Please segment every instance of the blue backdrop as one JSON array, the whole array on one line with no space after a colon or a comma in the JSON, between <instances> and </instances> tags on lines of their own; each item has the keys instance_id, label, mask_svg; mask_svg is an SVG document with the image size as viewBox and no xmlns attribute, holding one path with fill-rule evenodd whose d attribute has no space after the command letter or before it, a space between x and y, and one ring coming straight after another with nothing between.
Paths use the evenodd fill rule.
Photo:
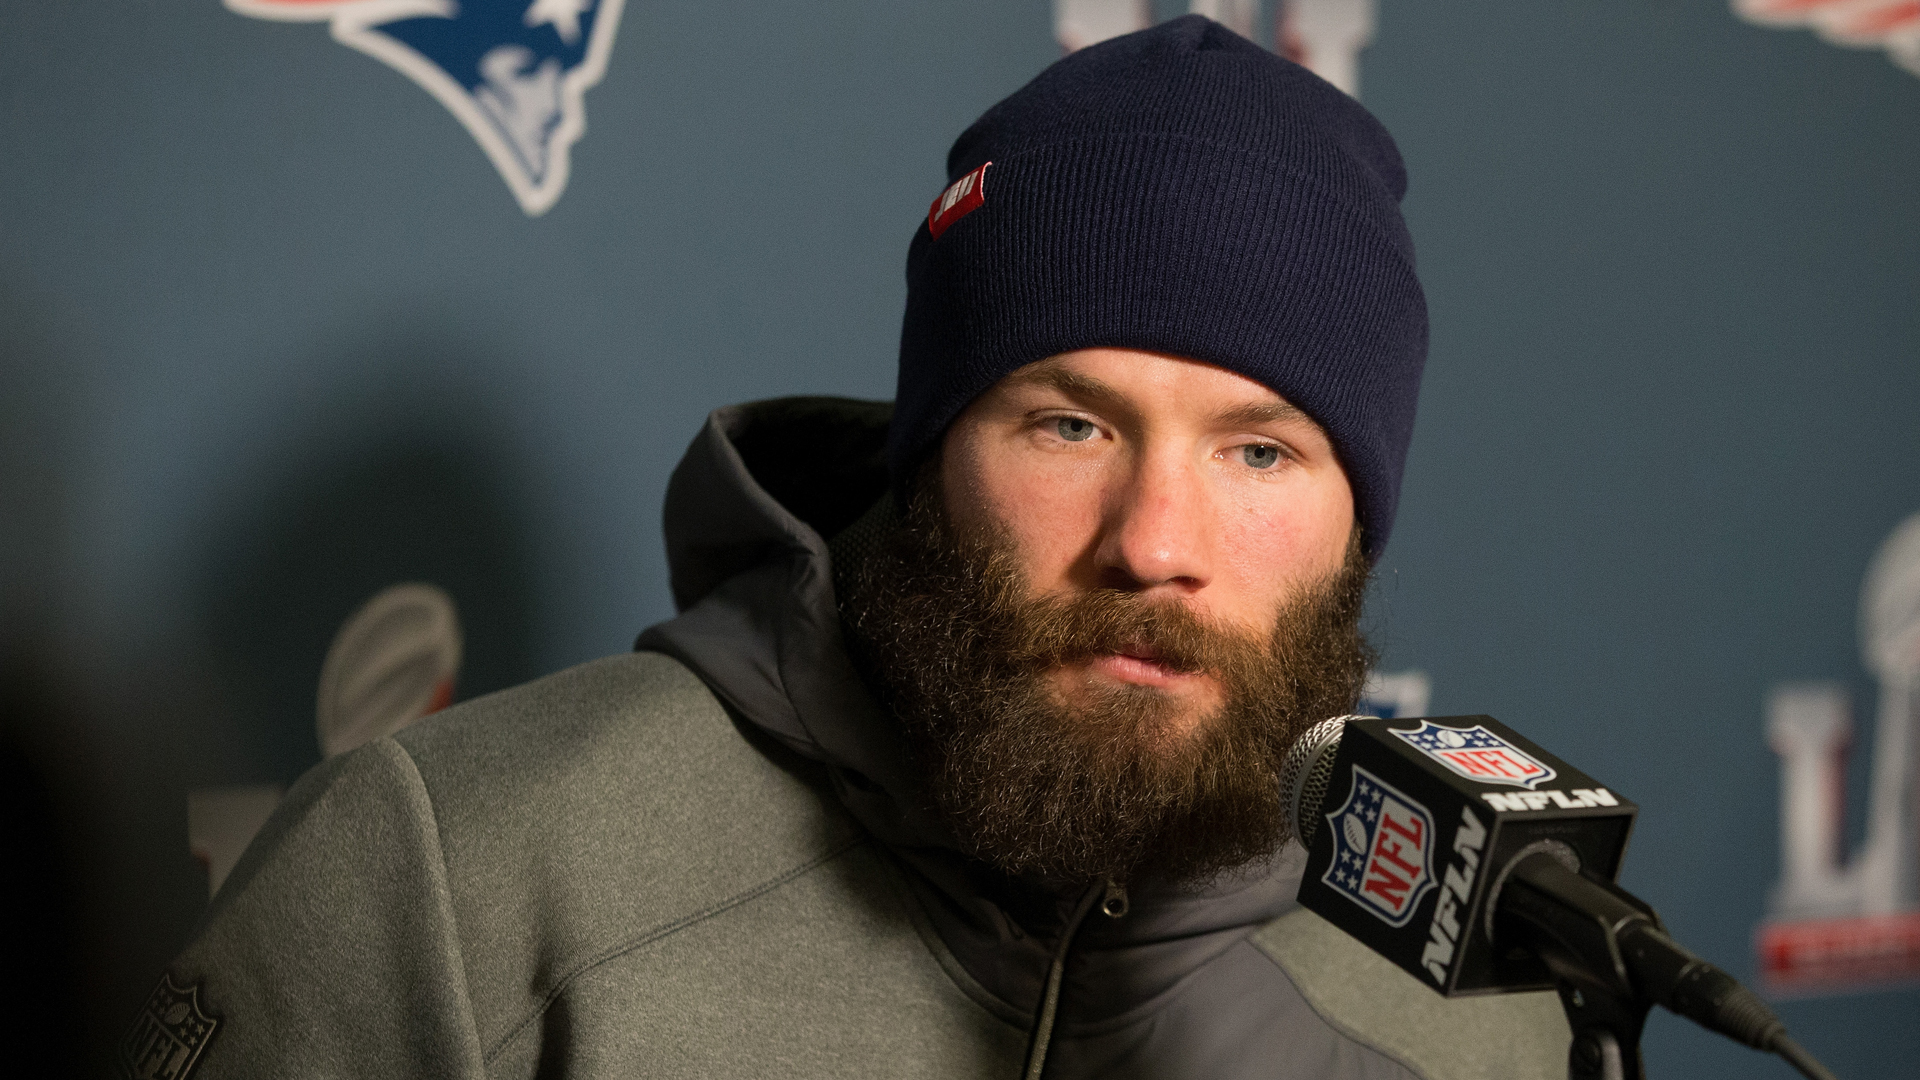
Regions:
<instances>
[{"instance_id":1,"label":"blue backdrop","mask_svg":"<svg viewBox=\"0 0 1920 1080\"><path fill-rule=\"evenodd\" d=\"M544 218L525 217L472 138L426 92L312 25L242 19L209 0L9 4L0 26L0 570L10 754L46 791L23 815L44 844L48 1000L80 1001L78 1028L41 1035L108 1047L205 903L205 880L184 850L186 789L292 779L313 763L312 688L332 628L379 585L418 576L448 587L469 627L468 695L617 650L670 609L657 518L667 472L709 408L794 391L889 397L907 239L941 185L945 146L974 115L1057 57L1046 0L842 0L813 4L630 0L564 196ZM1377 41L1362 57L1363 98L1398 137L1413 178L1407 206L1433 313L1433 352L1401 512L1371 616L1389 666L1430 672L1436 713L1491 712L1643 804L1624 882L1658 906L1680 938L1743 976L1778 856L1776 765L1761 736L1766 689L1786 679L1843 679L1872 701L1855 633L1860 579L1874 547L1920 499L1920 81L1872 53L1739 23L1720 1L1382 3ZM1843 1077L1920 1075L1920 994L1910 990L1787 1003L1788 1024ZM1647 1036L1655 1076L1787 1076L1786 1068L1659 1016Z\"/></svg>"}]
</instances>

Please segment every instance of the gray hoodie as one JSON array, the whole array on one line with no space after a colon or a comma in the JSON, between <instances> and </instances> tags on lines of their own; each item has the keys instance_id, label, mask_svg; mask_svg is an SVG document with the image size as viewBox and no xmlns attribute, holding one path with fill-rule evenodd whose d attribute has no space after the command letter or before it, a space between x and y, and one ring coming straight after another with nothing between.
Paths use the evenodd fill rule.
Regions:
<instances>
[{"instance_id":1,"label":"gray hoodie","mask_svg":"<svg viewBox=\"0 0 1920 1080\"><path fill-rule=\"evenodd\" d=\"M237 867L126 1042L130 1071L149 1076L980 1076L1014 1080L1042 1060L1046 1077L1506 1078L1564 1076L1568 1030L1552 994L1445 1000L1293 903L1305 854L1297 848L1204 890L1134 889L1118 918L1094 910L1097 891L1057 897L965 859L919 797L891 723L852 669L842 645L829 543L884 492L885 405L833 399L789 399L716 411L674 474L667 498L667 541L678 617L641 634L637 650L467 703L317 768L304 777ZM1054 1020L1034 1032L1053 975Z\"/></svg>"}]
</instances>

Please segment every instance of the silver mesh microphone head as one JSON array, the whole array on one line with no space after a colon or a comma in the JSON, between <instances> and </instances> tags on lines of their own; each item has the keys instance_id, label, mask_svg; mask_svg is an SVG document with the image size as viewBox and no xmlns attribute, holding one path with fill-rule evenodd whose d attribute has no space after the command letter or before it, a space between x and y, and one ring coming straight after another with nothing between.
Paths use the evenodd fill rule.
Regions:
<instances>
[{"instance_id":1,"label":"silver mesh microphone head","mask_svg":"<svg viewBox=\"0 0 1920 1080\"><path fill-rule=\"evenodd\" d=\"M1284 760L1280 776L1280 793L1288 832L1304 847L1310 846L1331 778L1334 755L1347 721L1370 718L1351 714L1323 721L1310 728L1297 739Z\"/></svg>"}]
</instances>

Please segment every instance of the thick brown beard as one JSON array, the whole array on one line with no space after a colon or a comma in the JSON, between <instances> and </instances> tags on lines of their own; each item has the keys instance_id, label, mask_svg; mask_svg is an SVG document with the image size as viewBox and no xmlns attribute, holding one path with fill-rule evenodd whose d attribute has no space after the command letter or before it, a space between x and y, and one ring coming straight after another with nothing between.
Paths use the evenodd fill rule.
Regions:
<instances>
[{"instance_id":1,"label":"thick brown beard","mask_svg":"<svg viewBox=\"0 0 1920 1080\"><path fill-rule=\"evenodd\" d=\"M1276 781L1285 752L1314 722L1351 711L1373 655L1357 625L1370 572L1355 537L1339 570L1284 602L1265 640L1209 622L1179 602L1154 602L1116 588L1056 597L1029 594L1005 536L962 537L948 524L937 481L923 484L904 520L894 520L877 552L844 570L842 610L858 665L894 711L934 809L948 822L965 852L1006 872L1064 886L1099 879L1197 884L1274 854L1286 836ZM1223 707L1196 724L1182 717L1180 703L1154 688L1130 687L1101 691L1090 706L1071 707L1050 690L1045 676L1059 665L1145 642L1177 669L1212 673L1223 689Z\"/></svg>"}]
</instances>

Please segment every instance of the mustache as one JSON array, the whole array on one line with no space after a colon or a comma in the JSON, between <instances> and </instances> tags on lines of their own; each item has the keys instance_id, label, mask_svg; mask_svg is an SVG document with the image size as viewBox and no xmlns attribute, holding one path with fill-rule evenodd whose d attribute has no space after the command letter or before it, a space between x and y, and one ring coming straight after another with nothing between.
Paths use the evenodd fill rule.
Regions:
<instances>
[{"instance_id":1,"label":"mustache","mask_svg":"<svg viewBox=\"0 0 1920 1080\"><path fill-rule=\"evenodd\" d=\"M1229 627L1177 600L1150 600L1118 589L1100 589L1081 594L1062 596L1027 596L1021 604L1021 619L1011 626L1005 656L1025 669L1036 670L1088 660L1102 655L1123 654L1144 656L1177 671L1226 677L1264 656L1268 641Z\"/></svg>"},{"instance_id":2,"label":"mustache","mask_svg":"<svg viewBox=\"0 0 1920 1080\"><path fill-rule=\"evenodd\" d=\"M1208 674L1229 684L1251 681L1287 647L1287 637L1300 629L1283 619L1264 632L1246 630L1171 598L1150 598L1122 588L1098 588L1067 594L1033 592L1018 564L1012 540L1003 530L988 528L962 533L943 519L929 523L923 507L918 524L933 534L932 549L946 548L948 574L949 585L977 593L982 599L961 621L957 637L971 640L984 647L964 649L996 677L1010 682L1029 678L1047 669L1115 654L1145 655L1178 672ZM1306 593L1351 592L1349 567L1328 581L1308 583ZM950 621L951 610L939 614Z\"/></svg>"}]
</instances>

